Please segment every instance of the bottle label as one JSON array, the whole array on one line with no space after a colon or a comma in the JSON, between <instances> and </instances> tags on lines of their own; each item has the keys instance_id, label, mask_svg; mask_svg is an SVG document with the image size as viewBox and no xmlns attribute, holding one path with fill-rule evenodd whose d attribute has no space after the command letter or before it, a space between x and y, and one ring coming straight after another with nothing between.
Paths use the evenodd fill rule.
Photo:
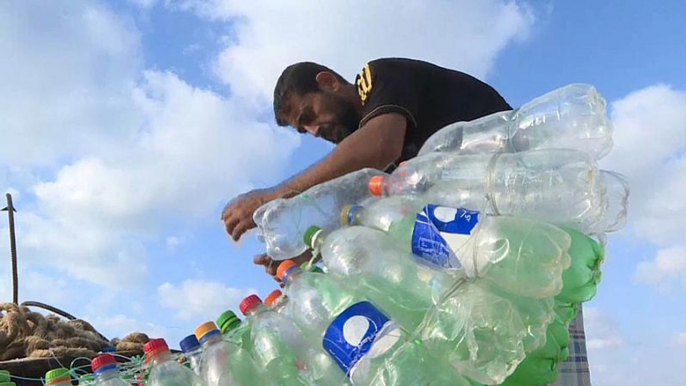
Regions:
<instances>
[{"instance_id":1,"label":"bottle label","mask_svg":"<svg viewBox=\"0 0 686 386\"><path fill-rule=\"evenodd\" d=\"M443 267L450 267L451 253L446 240L442 237L439 231L428 216L426 211L417 213L411 240L412 252L417 256L433 264Z\"/></svg>"},{"instance_id":2,"label":"bottle label","mask_svg":"<svg viewBox=\"0 0 686 386\"><path fill-rule=\"evenodd\" d=\"M349 376L355 365L372 349L378 338L382 336L382 332L395 325L389 318L368 301L362 301L351 306L337 316L327 329L323 339L323 347L336 362L343 371Z\"/></svg>"},{"instance_id":3,"label":"bottle label","mask_svg":"<svg viewBox=\"0 0 686 386\"><path fill-rule=\"evenodd\" d=\"M453 257L455 252L466 243L478 222L479 212L461 208L454 208L432 205L427 205L417 216L412 237L412 249L414 254L432 263L440 266L457 268L459 261Z\"/></svg>"},{"instance_id":4,"label":"bottle label","mask_svg":"<svg viewBox=\"0 0 686 386\"><path fill-rule=\"evenodd\" d=\"M443 233L467 235L468 237L478 223L480 212L461 208L454 208L432 205L427 205L424 209L424 211L439 231Z\"/></svg>"}]
</instances>

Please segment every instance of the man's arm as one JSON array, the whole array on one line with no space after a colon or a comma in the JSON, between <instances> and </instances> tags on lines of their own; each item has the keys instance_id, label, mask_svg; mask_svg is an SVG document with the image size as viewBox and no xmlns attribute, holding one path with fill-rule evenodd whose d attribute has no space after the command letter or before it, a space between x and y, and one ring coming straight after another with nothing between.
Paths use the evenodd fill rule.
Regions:
<instances>
[{"instance_id":1,"label":"man's arm","mask_svg":"<svg viewBox=\"0 0 686 386\"><path fill-rule=\"evenodd\" d=\"M288 180L271 189L250 192L232 201L223 211L222 220L225 224L227 231L236 242L248 230L256 226L252 219L254 211L262 205L277 198L293 196L308 189L313 186L366 167L384 170L401 156L408 123L406 116L396 113L388 113L372 118L362 127L339 143L336 147L327 157Z\"/></svg>"},{"instance_id":2,"label":"man's arm","mask_svg":"<svg viewBox=\"0 0 686 386\"><path fill-rule=\"evenodd\" d=\"M370 120L362 127L339 143L336 147L327 157L277 186L277 191L281 197L287 197L303 192L311 187L363 168L372 168L384 170L401 156L403 147L407 121L406 117L397 113L390 113L381 115Z\"/></svg>"}]
</instances>

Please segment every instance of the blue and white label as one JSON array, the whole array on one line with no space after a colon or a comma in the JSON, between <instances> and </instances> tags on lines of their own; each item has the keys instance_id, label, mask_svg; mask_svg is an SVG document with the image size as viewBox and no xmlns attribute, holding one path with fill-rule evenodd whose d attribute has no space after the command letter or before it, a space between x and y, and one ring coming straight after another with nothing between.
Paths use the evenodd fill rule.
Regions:
<instances>
[{"instance_id":1,"label":"blue and white label","mask_svg":"<svg viewBox=\"0 0 686 386\"><path fill-rule=\"evenodd\" d=\"M370 350L381 333L389 326L394 325L392 321L372 304L366 301L362 301L351 306L336 317L326 330L323 340L323 347L337 363L344 372L349 376L354 367Z\"/></svg>"},{"instance_id":2,"label":"blue and white label","mask_svg":"<svg viewBox=\"0 0 686 386\"><path fill-rule=\"evenodd\" d=\"M479 220L479 212L460 208L454 208L431 205L427 205L422 212L418 213L412 237L412 250L414 254L438 266L450 268L458 268L460 264L454 253L466 243Z\"/></svg>"},{"instance_id":3,"label":"blue and white label","mask_svg":"<svg viewBox=\"0 0 686 386\"><path fill-rule=\"evenodd\" d=\"M417 213L411 241L412 252L417 256L433 264L443 267L450 267L451 256L452 254L445 239L441 235L439 231L428 216L425 210Z\"/></svg>"},{"instance_id":4,"label":"blue and white label","mask_svg":"<svg viewBox=\"0 0 686 386\"><path fill-rule=\"evenodd\" d=\"M461 208L454 208L432 205L427 205L423 210L431 221L439 231L443 233L467 235L471 235L472 231L478 223L480 212Z\"/></svg>"}]
</instances>

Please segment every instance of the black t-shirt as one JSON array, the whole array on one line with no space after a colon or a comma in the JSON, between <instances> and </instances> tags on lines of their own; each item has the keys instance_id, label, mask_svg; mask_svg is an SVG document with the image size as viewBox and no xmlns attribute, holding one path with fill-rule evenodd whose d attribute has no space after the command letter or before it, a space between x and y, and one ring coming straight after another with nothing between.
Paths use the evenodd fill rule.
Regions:
<instances>
[{"instance_id":1,"label":"black t-shirt","mask_svg":"<svg viewBox=\"0 0 686 386\"><path fill-rule=\"evenodd\" d=\"M374 60L368 63L356 78L356 83L363 105L361 127L372 118L387 113L399 113L405 116L408 122L401 158L395 164L416 156L420 148L429 137L444 126L459 121L470 121L500 111L511 110L511 107L497 91L485 83L465 73L440 67L430 63L410 59L391 58Z\"/></svg>"}]
</instances>

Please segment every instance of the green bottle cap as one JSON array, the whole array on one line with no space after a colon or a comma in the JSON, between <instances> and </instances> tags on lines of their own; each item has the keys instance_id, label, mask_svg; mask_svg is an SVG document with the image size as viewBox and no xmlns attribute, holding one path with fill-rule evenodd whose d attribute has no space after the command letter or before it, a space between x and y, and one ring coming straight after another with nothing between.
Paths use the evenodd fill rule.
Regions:
<instances>
[{"instance_id":1,"label":"green bottle cap","mask_svg":"<svg viewBox=\"0 0 686 386\"><path fill-rule=\"evenodd\" d=\"M319 233L322 229L321 227L315 226L310 226L305 232L303 238L304 243L309 247L313 247L313 242L317 233Z\"/></svg>"},{"instance_id":2,"label":"green bottle cap","mask_svg":"<svg viewBox=\"0 0 686 386\"><path fill-rule=\"evenodd\" d=\"M63 368L59 368L48 371L45 375L45 378L46 382L63 379L71 380L71 376L69 370L70 369Z\"/></svg>"},{"instance_id":3,"label":"green bottle cap","mask_svg":"<svg viewBox=\"0 0 686 386\"><path fill-rule=\"evenodd\" d=\"M13 382L6 381L8 382L0 382L0 386L15 386L17 385Z\"/></svg>"},{"instance_id":4,"label":"green bottle cap","mask_svg":"<svg viewBox=\"0 0 686 386\"><path fill-rule=\"evenodd\" d=\"M228 310L223 313L219 316L217 320L217 324L222 334L225 334L230 331L239 326L241 322L240 320L233 311Z\"/></svg>"},{"instance_id":5,"label":"green bottle cap","mask_svg":"<svg viewBox=\"0 0 686 386\"><path fill-rule=\"evenodd\" d=\"M315 273L324 273L324 271L319 267L316 265L308 263L310 262L306 262L302 264L301 264L300 268L304 271Z\"/></svg>"},{"instance_id":6,"label":"green bottle cap","mask_svg":"<svg viewBox=\"0 0 686 386\"><path fill-rule=\"evenodd\" d=\"M0 370L0 382L9 382L10 380L10 375L9 371L5 370Z\"/></svg>"}]
</instances>

